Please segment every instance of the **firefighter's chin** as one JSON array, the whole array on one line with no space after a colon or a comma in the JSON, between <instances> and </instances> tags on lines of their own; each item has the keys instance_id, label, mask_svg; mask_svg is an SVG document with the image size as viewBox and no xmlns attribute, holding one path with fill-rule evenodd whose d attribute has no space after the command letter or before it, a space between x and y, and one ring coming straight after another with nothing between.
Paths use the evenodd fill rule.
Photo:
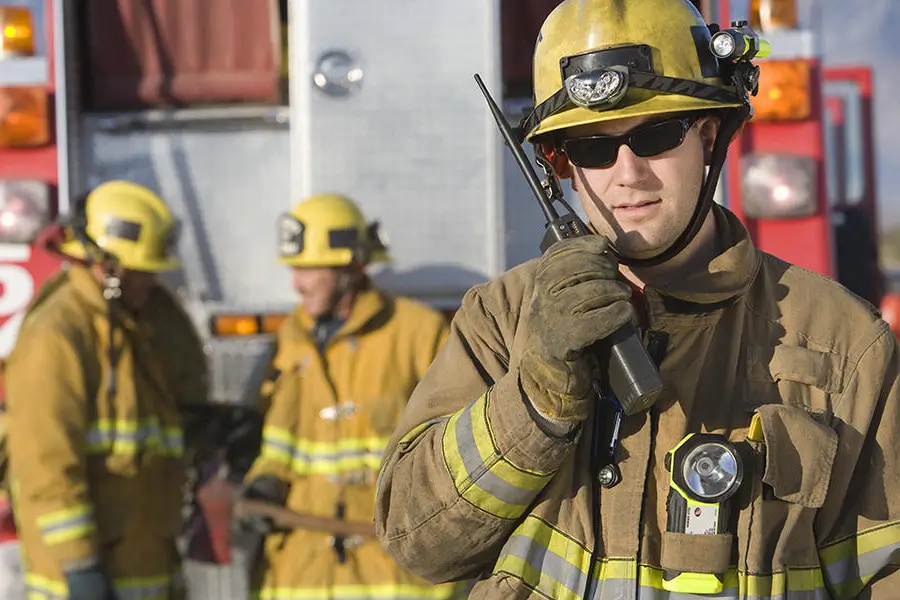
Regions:
<instances>
[{"instance_id":1,"label":"firefighter's chin","mask_svg":"<svg viewBox=\"0 0 900 600\"><path fill-rule=\"evenodd\" d=\"M136 312L142 309L146 306L150 299L153 289L157 284L157 276L153 273L133 271L126 271L123 277L122 284L122 301L125 306L131 310Z\"/></svg>"},{"instance_id":2,"label":"firefighter's chin","mask_svg":"<svg viewBox=\"0 0 900 600\"><path fill-rule=\"evenodd\" d=\"M333 312L335 303L333 299L333 294L327 289L320 288L307 291L307 293L297 290L303 310L308 316L314 320L327 315Z\"/></svg>"},{"instance_id":3,"label":"firefighter's chin","mask_svg":"<svg viewBox=\"0 0 900 600\"><path fill-rule=\"evenodd\" d=\"M647 259L658 255L665 250L668 246L664 244L657 243L644 237L640 231L632 231L625 233L620 233L614 237L611 241L618 255L627 259Z\"/></svg>"},{"instance_id":4,"label":"firefighter's chin","mask_svg":"<svg viewBox=\"0 0 900 600\"><path fill-rule=\"evenodd\" d=\"M300 302L307 315L314 320L326 314L327 310L324 302L314 296L311 297L300 294Z\"/></svg>"}]
</instances>

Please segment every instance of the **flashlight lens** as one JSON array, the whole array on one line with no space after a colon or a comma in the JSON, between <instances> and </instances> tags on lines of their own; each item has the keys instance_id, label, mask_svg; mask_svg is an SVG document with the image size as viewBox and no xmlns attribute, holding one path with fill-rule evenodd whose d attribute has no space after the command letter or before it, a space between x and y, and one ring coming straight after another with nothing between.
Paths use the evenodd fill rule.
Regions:
<instances>
[{"instance_id":1,"label":"flashlight lens","mask_svg":"<svg viewBox=\"0 0 900 600\"><path fill-rule=\"evenodd\" d=\"M733 56L736 48L736 43L733 37L726 32L720 32L713 36L711 43L711 46L714 54L719 58L725 59Z\"/></svg>"},{"instance_id":2,"label":"flashlight lens","mask_svg":"<svg viewBox=\"0 0 900 600\"><path fill-rule=\"evenodd\" d=\"M688 488L701 499L710 499L719 497L729 491L736 483L738 474L737 458L727 446L712 442L699 445L690 452L683 463L683 475Z\"/></svg>"}]
</instances>

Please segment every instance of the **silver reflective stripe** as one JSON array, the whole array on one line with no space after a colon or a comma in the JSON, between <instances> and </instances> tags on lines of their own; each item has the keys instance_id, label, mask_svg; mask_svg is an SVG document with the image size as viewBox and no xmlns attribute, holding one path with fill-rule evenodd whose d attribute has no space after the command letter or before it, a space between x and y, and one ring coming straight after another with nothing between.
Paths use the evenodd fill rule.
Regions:
<instances>
[{"instance_id":1,"label":"silver reflective stripe","mask_svg":"<svg viewBox=\"0 0 900 600\"><path fill-rule=\"evenodd\" d=\"M472 419L472 404L460 414L455 430L459 452L470 480L481 489L503 502L515 506L527 506L538 494L540 490L531 490L519 487L504 480L493 473L489 469L491 465L486 465L482 459L475 440ZM491 458L493 463L501 460L498 454L494 453Z\"/></svg>"},{"instance_id":2,"label":"silver reflective stripe","mask_svg":"<svg viewBox=\"0 0 900 600\"><path fill-rule=\"evenodd\" d=\"M382 449L371 449L349 450L326 453L310 453L294 449L292 458L296 461L311 464L322 462L331 463L336 463L346 459L361 458L370 457L380 461L383 451Z\"/></svg>"},{"instance_id":3,"label":"silver reflective stripe","mask_svg":"<svg viewBox=\"0 0 900 600\"><path fill-rule=\"evenodd\" d=\"M746 594L742 596L736 588L728 588L717 594L692 594L677 592L671 592L649 587L641 587L639 600L763 600L833 600L825 588L801 591L792 590L787 594L781 594L761 596Z\"/></svg>"},{"instance_id":4,"label":"silver reflective stripe","mask_svg":"<svg viewBox=\"0 0 900 600\"><path fill-rule=\"evenodd\" d=\"M521 559L550 578L554 579L561 585L572 592L581 595L584 591L587 578L587 574L583 572L564 558L536 543L531 539L525 536L513 535L507 542L502 551L504 555L513 556ZM545 589L543 577L538 590L549 595L554 595L552 589Z\"/></svg>"},{"instance_id":5,"label":"silver reflective stripe","mask_svg":"<svg viewBox=\"0 0 900 600\"><path fill-rule=\"evenodd\" d=\"M876 574L887 565L896 561L900 554L900 543L896 543L856 556L852 556L838 561L828 566L825 570L826 579L833 587L839 587L848 582L870 578Z\"/></svg>"},{"instance_id":6,"label":"silver reflective stripe","mask_svg":"<svg viewBox=\"0 0 900 600\"><path fill-rule=\"evenodd\" d=\"M738 590L733 588L726 588L722 592L715 594L694 594L679 592L672 592L642 585L639 589L639 600L736 600L741 597ZM757 596L744 596L742 600L758 600ZM782 599L783 596L772 597Z\"/></svg>"},{"instance_id":7,"label":"silver reflective stripe","mask_svg":"<svg viewBox=\"0 0 900 600\"><path fill-rule=\"evenodd\" d=\"M116 584L116 594L120 600L166 600L169 596L168 592L170 587L168 583L162 584L154 584L143 586L136 586L122 587Z\"/></svg>"}]
</instances>

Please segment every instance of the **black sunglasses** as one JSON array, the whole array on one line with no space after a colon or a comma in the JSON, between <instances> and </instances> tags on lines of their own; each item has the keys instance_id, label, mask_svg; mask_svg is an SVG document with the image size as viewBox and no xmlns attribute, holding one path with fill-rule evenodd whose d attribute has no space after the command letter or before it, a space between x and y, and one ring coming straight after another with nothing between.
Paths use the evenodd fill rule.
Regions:
<instances>
[{"instance_id":1,"label":"black sunglasses","mask_svg":"<svg viewBox=\"0 0 900 600\"><path fill-rule=\"evenodd\" d=\"M652 157L676 148L684 141L686 134L701 115L670 119L640 126L624 134L615 136L597 135L566 139L562 143L562 149L572 164L582 168L604 168L615 164L620 146L625 144L639 157Z\"/></svg>"}]
</instances>

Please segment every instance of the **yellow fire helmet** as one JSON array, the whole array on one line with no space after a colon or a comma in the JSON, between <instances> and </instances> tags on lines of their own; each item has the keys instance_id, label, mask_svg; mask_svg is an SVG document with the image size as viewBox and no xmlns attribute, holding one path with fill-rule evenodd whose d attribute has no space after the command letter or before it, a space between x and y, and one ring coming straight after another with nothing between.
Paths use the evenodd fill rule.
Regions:
<instances>
[{"instance_id":1,"label":"yellow fire helmet","mask_svg":"<svg viewBox=\"0 0 900 600\"><path fill-rule=\"evenodd\" d=\"M726 77L710 47L711 30L689 0L564 0L545 20L536 43L533 64L535 110L524 125L527 139L566 128L623 118L701 110L737 108L746 102L741 91Z\"/></svg>"},{"instance_id":2,"label":"yellow fire helmet","mask_svg":"<svg viewBox=\"0 0 900 600\"><path fill-rule=\"evenodd\" d=\"M74 215L81 223L70 224L72 228L83 227L83 231L100 250L116 258L122 268L136 271L157 272L174 270L180 268L180 262L171 254L176 238L177 231L175 219L166 205L158 195L143 186L127 181L116 180L103 183L91 191L84 200L83 215ZM78 259L92 258L94 252L86 252L85 243L91 243L76 233L60 246L60 251L66 255Z\"/></svg>"},{"instance_id":3,"label":"yellow fire helmet","mask_svg":"<svg viewBox=\"0 0 900 600\"><path fill-rule=\"evenodd\" d=\"M279 244L279 263L294 267L344 267L356 264L362 265L379 262L389 262L389 256L377 222L368 223L358 206L346 196L335 194L319 194L310 197L294 206L290 212L280 216L278 220Z\"/></svg>"},{"instance_id":4,"label":"yellow fire helmet","mask_svg":"<svg viewBox=\"0 0 900 600\"><path fill-rule=\"evenodd\" d=\"M713 197L730 143L753 114L749 98L758 91L759 67L750 60L767 55L771 47L743 22L735 22L730 29L707 23L689 0L563 0L544 21L536 43L533 60L534 108L519 125L519 136L532 142L555 171L564 157L559 148L561 138L567 128L628 118L714 110L721 119L706 176L691 221L679 237L657 256L639 259L618 255L621 263L637 268L664 263L683 250L697 234L714 202Z\"/></svg>"}]
</instances>

